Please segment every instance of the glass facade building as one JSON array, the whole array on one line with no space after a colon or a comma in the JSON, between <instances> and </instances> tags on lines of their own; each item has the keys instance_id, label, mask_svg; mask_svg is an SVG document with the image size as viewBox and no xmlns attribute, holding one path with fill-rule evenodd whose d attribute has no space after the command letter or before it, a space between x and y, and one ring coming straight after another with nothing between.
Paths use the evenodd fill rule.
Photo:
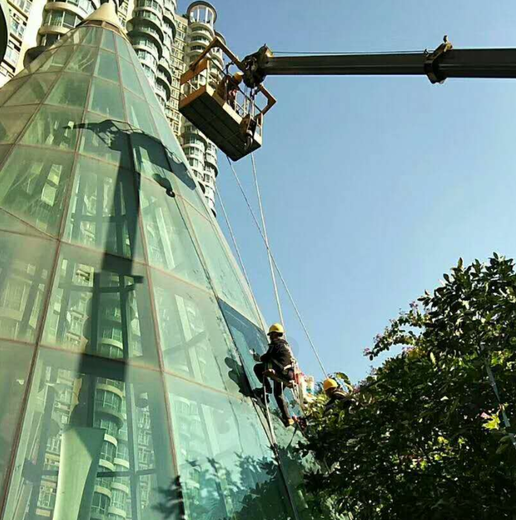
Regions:
<instances>
[{"instance_id":1,"label":"glass facade building","mask_svg":"<svg viewBox=\"0 0 516 520\"><path fill-rule=\"evenodd\" d=\"M283 427L273 408L270 422L248 396L255 385L251 347L262 353L267 346L261 316L160 105L134 51L120 28L95 15L111 4L105 4L80 27L66 34L0 90L0 387L0 520L155 520L185 518L199 520L275 519L280 520L322 518L309 508L309 497L302 485L303 463L294 450L299 434Z\"/></svg>"}]
</instances>

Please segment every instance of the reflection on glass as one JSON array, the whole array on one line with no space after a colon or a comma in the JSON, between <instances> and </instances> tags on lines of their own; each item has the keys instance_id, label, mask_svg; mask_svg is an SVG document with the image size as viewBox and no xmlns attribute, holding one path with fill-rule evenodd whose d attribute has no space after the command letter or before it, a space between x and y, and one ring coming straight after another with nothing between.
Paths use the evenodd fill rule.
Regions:
<instances>
[{"instance_id":1,"label":"reflection on glass","mask_svg":"<svg viewBox=\"0 0 516 520\"><path fill-rule=\"evenodd\" d=\"M65 202L66 191L70 177L73 154L22 146L16 146L9 158L0 170L0 206L41 230L54 235L58 235Z\"/></svg>"},{"instance_id":2,"label":"reflection on glass","mask_svg":"<svg viewBox=\"0 0 516 520\"><path fill-rule=\"evenodd\" d=\"M145 176L156 179L156 176L166 178L170 178L170 167L166 157L165 150L161 142L157 139L145 133L137 132L131 133L131 144L133 149L135 169L140 173Z\"/></svg>"},{"instance_id":3,"label":"reflection on glass","mask_svg":"<svg viewBox=\"0 0 516 520\"><path fill-rule=\"evenodd\" d=\"M127 260L107 255L103 256L86 250L63 245L58 265L58 273L52 290L50 307L46 318L43 339L44 343L80 352L84 352L108 358L134 359L143 364L157 365L156 344L147 283L144 270Z\"/></svg>"},{"instance_id":4,"label":"reflection on glass","mask_svg":"<svg viewBox=\"0 0 516 520\"><path fill-rule=\"evenodd\" d=\"M90 95L90 101L89 108L94 111L108 116L111 118L120 120L124 119L123 102L120 87L113 83L98 78L94 78L92 86L92 91Z\"/></svg>"},{"instance_id":5,"label":"reflection on glass","mask_svg":"<svg viewBox=\"0 0 516 520\"><path fill-rule=\"evenodd\" d=\"M139 237L138 212L134 182L131 172L105 163L81 157L78 163L75 176L75 180L65 233L66 240L100 250L130 258L142 256Z\"/></svg>"},{"instance_id":6,"label":"reflection on glass","mask_svg":"<svg viewBox=\"0 0 516 520\"><path fill-rule=\"evenodd\" d=\"M86 36L82 42L82 45L89 45L98 46L101 38L104 31L99 28L88 27L83 30L85 30Z\"/></svg>"},{"instance_id":7,"label":"reflection on glass","mask_svg":"<svg viewBox=\"0 0 516 520\"><path fill-rule=\"evenodd\" d=\"M90 75L93 73L96 61L98 51L96 48L88 47L83 47L81 46L74 55L74 59L70 61L70 62L66 68L67 71L72 72L79 72L84 73Z\"/></svg>"},{"instance_id":8,"label":"reflection on glass","mask_svg":"<svg viewBox=\"0 0 516 520\"><path fill-rule=\"evenodd\" d=\"M105 30L103 31L101 47L110 51L115 52L114 33L109 30Z\"/></svg>"},{"instance_id":9,"label":"reflection on glass","mask_svg":"<svg viewBox=\"0 0 516 520\"><path fill-rule=\"evenodd\" d=\"M0 107L13 93L18 91L27 79L25 76L19 79L15 78L6 83L0 90Z\"/></svg>"},{"instance_id":10,"label":"reflection on glass","mask_svg":"<svg viewBox=\"0 0 516 520\"><path fill-rule=\"evenodd\" d=\"M178 208L176 200L167 193L166 187L150 182L143 181L141 186L142 204L141 210L146 238L149 261L152 265L163 269L181 278L207 287L206 275L196 252L186 224Z\"/></svg>"},{"instance_id":11,"label":"reflection on glass","mask_svg":"<svg viewBox=\"0 0 516 520\"><path fill-rule=\"evenodd\" d=\"M219 297L237 309L242 313L257 323L256 314L252 303L244 291L237 275L237 268L231 263L219 236L210 222L185 203L185 208L189 215L199 242L203 250L208 253L203 255L211 277L217 291Z\"/></svg>"},{"instance_id":12,"label":"reflection on glass","mask_svg":"<svg viewBox=\"0 0 516 520\"><path fill-rule=\"evenodd\" d=\"M116 36L117 46L118 52L120 56L126 60L131 61L130 52L134 52L132 48L128 42L123 38Z\"/></svg>"},{"instance_id":13,"label":"reflection on glass","mask_svg":"<svg viewBox=\"0 0 516 520\"><path fill-rule=\"evenodd\" d=\"M240 363L236 359L236 355L219 311L213 298L189 285L172 278L154 272L153 281L157 311L157 319L165 368L176 373L208 386L234 393L249 395L247 386L240 387L242 370Z\"/></svg>"},{"instance_id":14,"label":"reflection on glass","mask_svg":"<svg viewBox=\"0 0 516 520\"><path fill-rule=\"evenodd\" d=\"M120 63L122 75L122 80L125 87L128 88L143 98L143 93L137 76L134 68L131 63L121 60Z\"/></svg>"},{"instance_id":15,"label":"reflection on glass","mask_svg":"<svg viewBox=\"0 0 516 520\"><path fill-rule=\"evenodd\" d=\"M267 439L253 407L245 402L200 387L172 377L167 377L172 413L173 431L188 520L232 519L237 520L288 520L293 518L275 460Z\"/></svg>"},{"instance_id":16,"label":"reflection on glass","mask_svg":"<svg viewBox=\"0 0 516 520\"><path fill-rule=\"evenodd\" d=\"M84 123L75 126L83 129L81 139L80 152L128 168L132 167L129 150L129 142L127 130L124 125L114 121L101 115L86 111Z\"/></svg>"},{"instance_id":17,"label":"reflection on glass","mask_svg":"<svg viewBox=\"0 0 516 520\"><path fill-rule=\"evenodd\" d=\"M0 110L0 143L11 143L15 141L36 109L32 106L23 108L15 107L5 107Z\"/></svg>"},{"instance_id":18,"label":"reflection on glass","mask_svg":"<svg viewBox=\"0 0 516 520\"><path fill-rule=\"evenodd\" d=\"M0 232L0 338L33 341L40 322L43 302L48 290L49 272L53 263L55 249L54 242L15 234Z\"/></svg>"},{"instance_id":19,"label":"reflection on glass","mask_svg":"<svg viewBox=\"0 0 516 520\"><path fill-rule=\"evenodd\" d=\"M68 73L62 73L46 102L49 104L53 104L61 106L83 108L86 102L87 95L90 79L88 76L84 75Z\"/></svg>"},{"instance_id":20,"label":"reflection on glass","mask_svg":"<svg viewBox=\"0 0 516 520\"><path fill-rule=\"evenodd\" d=\"M117 62L116 55L110 52L104 50L100 50L98 60L97 66L96 75L105 79L117 82L119 81L118 72L118 66Z\"/></svg>"},{"instance_id":21,"label":"reflection on glass","mask_svg":"<svg viewBox=\"0 0 516 520\"><path fill-rule=\"evenodd\" d=\"M93 359L41 349L37 365L19 450L4 518L23 520L37 520L43 518L58 520L94 519L111 520L164 520L159 511L162 490L175 480L171 468L170 442L168 437L162 385L158 374L146 371L125 370L122 364L110 362L99 363Z\"/></svg>"},{"instance_id":22,"label":"reflection on glass","mask_svg":"<svg viewBox=\"0 0 516 520\"><path fill-rule=\"evenodd\" d=\"M159 137L157 134L152 121L151 112L148 106L144 101L144 100L136 96L127 90L124 90L128 115L129 122L137 128L148 134L150 136Z\"/></svg>"},{"instance_id":23,"label":"reflection on glass","mask_svg":"<svg viewBox=\"0 0 516 520\"><path fill-rule=\"evenodd\" d=\"M13 96L9 100L6 104L6 106L19 104L19 105L36 103L36 104L41 102L45 96L50 86L54 82L56 75L54 74L42 74L40 75L36 75L28 82Z\"/></svg>"},{"instance_id":24,"label":"reflection on glass","mask_svg":"<svg viewBox=\"0 0 516 520\"><path fill-rule=\"evenodd\" d=\"M32 347L18 345L0 341L0 392L2 396L0 407L0 501L3 497L4 481L12 453L12 447L17 426L21 416L21 405L27 386L27 380L33 351Z\"/></svg>"},{"instance_id":25,"label":"reflection on glass","mask_svg":"<svg viewBox=\"0 0 516 520\"><path fill-rule=\"evenodd\" d=\"M43 145L74 150L77 138L77 133L74 129L74 125L80 123L82 112L71 108L66 109L50 106L43 105L38 111L34 119L29 126L21 141L23 144L38 145Z\"/></svg>"},{"instance_id":26,"label":"reflection on glass","mask_svg":"<svg viewBox=\"0 0 516 520\"><path fill-rule=\"evenodd\" d=\"M57 49L47 61L38 69L37 73L44 72L49 72L58 71L62 69L67 63L69 59L76 47L72 46L65 46Z\"/></svg>"}]
</instances>

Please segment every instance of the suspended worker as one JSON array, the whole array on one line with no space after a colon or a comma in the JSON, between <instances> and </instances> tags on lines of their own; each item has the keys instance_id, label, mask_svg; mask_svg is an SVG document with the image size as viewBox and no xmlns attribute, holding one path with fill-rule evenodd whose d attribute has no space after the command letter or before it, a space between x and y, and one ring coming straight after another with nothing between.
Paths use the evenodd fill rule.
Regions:
<instances>
[{"instance_id":1,"label":"suspended worker","mask_svg":"<svg viewBox=\"0 0 516 520\"><path fill-rule=\"evenodd\" d=\"M271 383L268 376L274 375L274 394L281 416L283 422L286 426L290 426L294 424L294 420L290 417L287 404L283 393L284 387L294 380L295 376L294 366L295 360L288 342L284 338L284 329L281 324L275 323L270 328L268 334L270 340L267 352L261 356L255 353L255 359L260 362L254 366L254 371L259 380L263 382L263 387L255 391L255 395L266 404L268 398L268 394L272 393Z\"/></svg>"},{"instance_id":2,"label":"suspended worker","mask_svg":"<svg viewBox=\"0 0 516 520\"><path fill-rule=\"evenodd\" d=\"M236 109L236 102L237 94L239 90L239 87L243 79L243 72L237 72L232 75L226 75L226 99L228 103L232 108Z\"/></svg>"},{"instance_id":3,"label":"suspended worker","mask_svg":"<svg viewBox=\"0 0 516 520\"><path fill-rule=\"evenodd\" d=\"M348 408L351 404L352 400L349 394L342 389L335 379L331 378L327 378L323 383L323 389L326 395L329 399L325 406L324 414L326 414L335 408L336 404L340 402L345 402Z\"/></svg>"}]
</instances>

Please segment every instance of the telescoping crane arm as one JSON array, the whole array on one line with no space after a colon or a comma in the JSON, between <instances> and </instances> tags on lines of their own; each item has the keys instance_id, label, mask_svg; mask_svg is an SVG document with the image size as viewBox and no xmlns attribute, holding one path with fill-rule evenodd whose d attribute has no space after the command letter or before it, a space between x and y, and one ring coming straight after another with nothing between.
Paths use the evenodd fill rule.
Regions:
<instances>
[{"instance_id":1,"label":"telescoping crane arm","mask_svg":"<svg viewBox=\"0 0 516 520\"><path fill-rule=\"evenodd\" d=\"M244 70L244 81L249 88L254 88L261 84L266 76L279 75L426 75L432 83L439 83L448 78L516 78L516 49L454 49L445 36L444 41L434 52L362 54L315 55L293 56L274 56L271 50L265 46L243 59L241 63Z\"/></svg>"}]
</instances>

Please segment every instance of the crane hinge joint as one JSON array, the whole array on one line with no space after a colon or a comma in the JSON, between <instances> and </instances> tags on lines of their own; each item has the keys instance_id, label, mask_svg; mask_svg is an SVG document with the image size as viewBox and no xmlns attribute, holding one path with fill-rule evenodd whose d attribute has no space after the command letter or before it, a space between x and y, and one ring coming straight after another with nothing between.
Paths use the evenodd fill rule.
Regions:
<instances>
[{"instance_id":1,"label":"crane hinge joint","mask_svg":"<svg viewBox=\"0 0 516 520\"><path fill-rule=\"evenodd\" d=\"M443 83L447 77L439 70L439 62L444 54L453 48L452 44L448 41L448 37L445 35L443 39L443 43L431 53L425 51L424 71L432 84L439 83Z\"/></svg>"},{"instance_id":2,"label":"crane hinge joint","mask_svg":"<svg viewBox=\"0 0 516 520\"><path fill-rule=\"evenodd\" d=\"M241 62L244 73L244 82L247 87L252 89L257 88L264 80L266 75L264 68L268 61L273 55L272 51L264 44L258 51L245 57Z\"/></svg>"}]
</instances>

